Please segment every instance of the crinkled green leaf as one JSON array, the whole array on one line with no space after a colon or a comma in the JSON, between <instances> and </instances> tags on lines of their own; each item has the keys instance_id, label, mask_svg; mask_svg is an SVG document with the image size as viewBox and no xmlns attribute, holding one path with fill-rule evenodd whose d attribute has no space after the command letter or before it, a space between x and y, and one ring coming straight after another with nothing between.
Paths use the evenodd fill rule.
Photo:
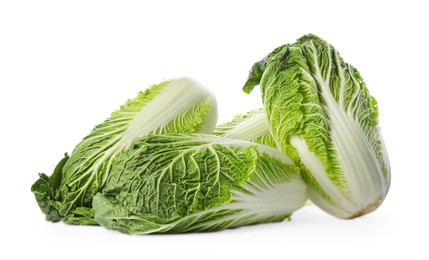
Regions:
<instances>
[{"instance_id":1,"label":"crinkled green leaf","mask_svg":"<svg viewBox=\"0 0 429 260\"><path fill-rule=\"evenodd\" d=\"M259 223L279 221L289 217L292 212L305 204L307 197L306 187L299 174L299 169L291 164L291 160L282 152L270 147L242 141L207 135L150 135L142 138L127 150L122 151L115 160L105 188L94 197L93 205L95 212L95 220L105 227L133 234L142 234L166 232L172 233L198 231L213 231Z\"/></svg>"},{"instance_id":2,"label":"crinkled green leaf","mask_svg":"<svg viewBox=\"0 0 429 260\"><path fill-rule=\"evenodd\" d=\"M57 190L61 182L61 174L63 166L64 166L69 158L69 156L65 153L65 157L57 164L51 177L43 173L39 173L39 179L32 185L31 190L34 194L37 202L42 212L46 215L46 219L53 222L57 222L62 218L55 206L55 199L57 196Z\"/></svg>"}]
</instances>

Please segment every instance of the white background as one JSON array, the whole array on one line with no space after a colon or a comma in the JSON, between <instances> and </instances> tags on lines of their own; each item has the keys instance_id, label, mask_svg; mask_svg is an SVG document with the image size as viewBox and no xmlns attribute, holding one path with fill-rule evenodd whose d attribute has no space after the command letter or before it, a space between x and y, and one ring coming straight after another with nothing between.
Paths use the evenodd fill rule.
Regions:
<instances>
[{"instance_id":1,"label":"white background","mask_svg":"<svg viewBox=\"0 0 429 260\"><path fill-rule=\"evenodd\" d=\"M429 69L428 10L423 1L287 1L140 1L0 1L0 158L1 162L0 215L2 245L0 259L17 259L22 256L34 259L169 259L299 259L315 257L322 259L385 259L396 256L402 259L428 259L428 155ZM358 68L372 94L379 102L380 122L390 158L392 171L392 185L386 201L376 212L354 220L341 220L330 216L315 207L307 207L295 213L290 222L254 226L214 233L175 235L130 236L98 227L68 226L62 223L53 224L45 221L29 189L39 172L51 173L56 163L99 123L128 98L133 98L136 92L162 80L182 76L191 76L210 87L218 98L220 121L227 121L236 114L261 106L259 91L246 95L240 91L252 64L279 45L292 42L307 32L317 34L334 45L346 61Z\"/></svg>"}]
</instances>

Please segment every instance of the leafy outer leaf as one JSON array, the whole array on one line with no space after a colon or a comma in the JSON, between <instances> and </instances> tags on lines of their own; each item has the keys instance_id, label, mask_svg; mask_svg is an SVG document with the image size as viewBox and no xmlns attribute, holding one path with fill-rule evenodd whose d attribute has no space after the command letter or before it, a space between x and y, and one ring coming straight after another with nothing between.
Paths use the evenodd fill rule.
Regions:
<instances>
[{"instance_id":1,"label":"leafy outer leaf","mask_svg":"<svg viewBox=\"0 0 429 260\"><path fill-rule=\"evenodd\" d=\"M255 86L259 85L260 82L263 76L268 64L272 63L273 57L278 57L284 55L285 51L287 50L288 44L282 46L280 46L275 49L268 55L260 61L254 64L249 72L248 78L243 88L243 91L248 94L253 90Z\"/></svg>"},{"instance_id":2,"label":"leafy outer leaf","mask_svg":"<svg viewBox=\"0 0 429 260\"><path fill-rule=\"evenodd\" d=\"M61 172L63 167L69 158L69 157L66 153L65 156L57 165L53 173L50 177L43 173L39 173L39 179L32 185L31 190L34 194L37 202L42 212L46 215L46 219L50 221L55 222L60 221L61 217L52 200L50 199L56 196L56 190L60 184L61 178Z\"/></svg>"},{"instance_id":3,"label":"leafy outer leaf","mask_svg":"<svg viewBox=\"0 0 429 260\"><path fill-rule=\"evenodd\" d=\"M265 110L273 136L282 150L304 169L304 178L310 187L310 200L326 211L341 218L350 218L365 214L377 208L386 196L390 182L390 168L387 154L378 124L378 112L375 99L371 97L358 71L350 65L345 63L333 47L317 36L308 35L299 39L295 44L282 46L266 57L265 70L260 82Z\"/></svg>"},{"instance_id":4,"label":"leafy outer leaf","mask_svg":"<svg viewBox=\"0 0 429 260\"><path fill-rule=\"evenodd\" d=\"M273 147L276 147L275 141L271 135L269 130L266 117L262 108L257 110L249 111L248 113L236 116L232 121L216 126L216 127L213 133L215 135L233 139L243 140L261 144Z\"/></svg>"},{"instance_id":5,"label":"leafy outer leaf","mask_svg":"<svg viewBox=\"0 0 429 260\"><path fill-rule=\"evenodd\" d=\"M46 219L50 221L55 222L60 221L61 217L56 209L50 204L49 195L49 176L43 173L39 173L39 179L32 185L31 190L34 194L37 202L42 212L46 215Z\"/></svg>"},{"instance_id":6,"label":"leafy outer leaf","mask_svg":"<svg viewBox=\"0 0 429 260\"><path fill-rule=\"evenodd\" d=\"M291 164L291 160L282 152L270 147L247 142L207 135L152 135L144 137L131 147L117 156L105 189L94 197L93 203L96 221L105 227L132 234L142 234L168 232L214 231L229 228L233 228L251 224L280 221L290 217L291 213L304 205L307 198L306 187L299 174L299 169Z\"/></svg>"},{"instance_id":7,"label":"leafy outer leaf","mask_svg":"<svg viewBox=\"0 0 429 260\"><path fill-rule=\"evenodd\" d=\"M68 224L77 225L98 225L98 224L94 219L94 209L91 207L78 207L73 210L73 214L70 214L62 218L63 222Z\"/></svg>"},{"instance_id":8,"label":"leafy outer leaf","mask_svg":"<svg viewBox=\"0 0 429 260\"><path fill-rule=\"evenodd\" d=\"M92 197L103 188L112 166L112 160L120 151L129 147L135 140L144 135L152 133L187 132L193 132L212 133L217 120L217 113L216 102L212 93L198 82L189 78L179 78L154 85L143 92L139 92L136 98L129 100L117 110L111 114L110 118L94 128L92 132L77 145L67 163L63 166L62 171L57 174L58 178L53 178L55 174L51 177L57 181L49 195L39 193L49 204L54 206L61 216L67 216L65 221L70 223L81 224L85 223L92 224L90 219Z\"/></svg>"}]
</instances>

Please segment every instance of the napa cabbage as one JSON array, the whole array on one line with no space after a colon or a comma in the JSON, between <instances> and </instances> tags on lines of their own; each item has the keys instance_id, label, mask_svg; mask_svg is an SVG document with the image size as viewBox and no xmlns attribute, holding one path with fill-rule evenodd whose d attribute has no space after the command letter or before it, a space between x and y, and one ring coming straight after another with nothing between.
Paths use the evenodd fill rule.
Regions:
<instances>
[{"instance_id":1,"label":"napa cabbage","mask_svg":"<svg viewBox=\"0 0 429 260\"><path fill-rule=\"evenodd\" d=\"M318 206L333 215L342 218L353 218L373 211L383 202L389 189L391 174L388 157L379 124L377 102L370 94L362 77L356 68L344 61L336 49L324 40L314 35L305 35L293 44L287 44L277 48L263 59L253 65L243 90L249 94L256 85L260 85L265 112L270 131L279 148L289 156L301 167L304 179L309 187L309 198Z\"/></svg>"},{"instance_id":2,"label":"napa cabbage","mask_svg":"<svg viewBox=\"0 0 429 260\"><path fill-rule=\"evenodd\" d=\"M135 142L129 149L121 151L114 159L112 170L108 177L105 188L94 197L93 204L96 222L107 228L131 234L168 233L206 231L214 231L254 224L281 221L290 217L293 212L303 206L307 199L307 188L300 175L299 170L284 153L274 148L249 142L204 134L168 134L164 135L148 135Z\"/></svg>"},{"instance_id":3,"label":"napa cabbage","mask_svg":"<svg viewBox=\"0 0 429 260\"><path fill-rule=\"evenodd\" d=\"M114 166L113 162L121 151L128 149L140 138L148 134L185 133L212 133L217 121L217 112L216 101L211 91L198 82L190 78L178 78L153 85L144 91L139 92L135 98L129 100L117 110L113 112L109 118L94 128L91 133L82 140L75 148L70 156L66 155L58 164L51 176L42 173L32 188L39 206L48 220L55 221L62 220L67 223L78 224L98 224L93 220L94 215L92 204L93 197L104 188Z\"/></svg>"}]
</instances>

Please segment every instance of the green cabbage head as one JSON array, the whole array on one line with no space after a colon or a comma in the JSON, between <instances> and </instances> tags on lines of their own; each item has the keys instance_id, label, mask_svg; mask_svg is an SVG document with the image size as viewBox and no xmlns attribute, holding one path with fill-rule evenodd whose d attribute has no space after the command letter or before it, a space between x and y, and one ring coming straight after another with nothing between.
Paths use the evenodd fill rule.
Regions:
<instances>
[{"instance_id":1,"label":"green cabbage head","mask_svg":"<svg viewBox=\"0 0 429 260\"><path fill-rule=\"evenodd\" d=\"M302 169L303 177L309 187L309 197L316 205L333 215L342 218L352 218L371 212L381 205L388 192L391 174L388 157L379 126L377 102L370 94L359 72L352 66L344 62L336 49L331 45L315 35L305 35L295 43L280 46L262 60L254 64L243 90L248 93L257 85L260 84L265 112L270 131L278 147L295 161Z\"/></svg>"}]
</instances>

